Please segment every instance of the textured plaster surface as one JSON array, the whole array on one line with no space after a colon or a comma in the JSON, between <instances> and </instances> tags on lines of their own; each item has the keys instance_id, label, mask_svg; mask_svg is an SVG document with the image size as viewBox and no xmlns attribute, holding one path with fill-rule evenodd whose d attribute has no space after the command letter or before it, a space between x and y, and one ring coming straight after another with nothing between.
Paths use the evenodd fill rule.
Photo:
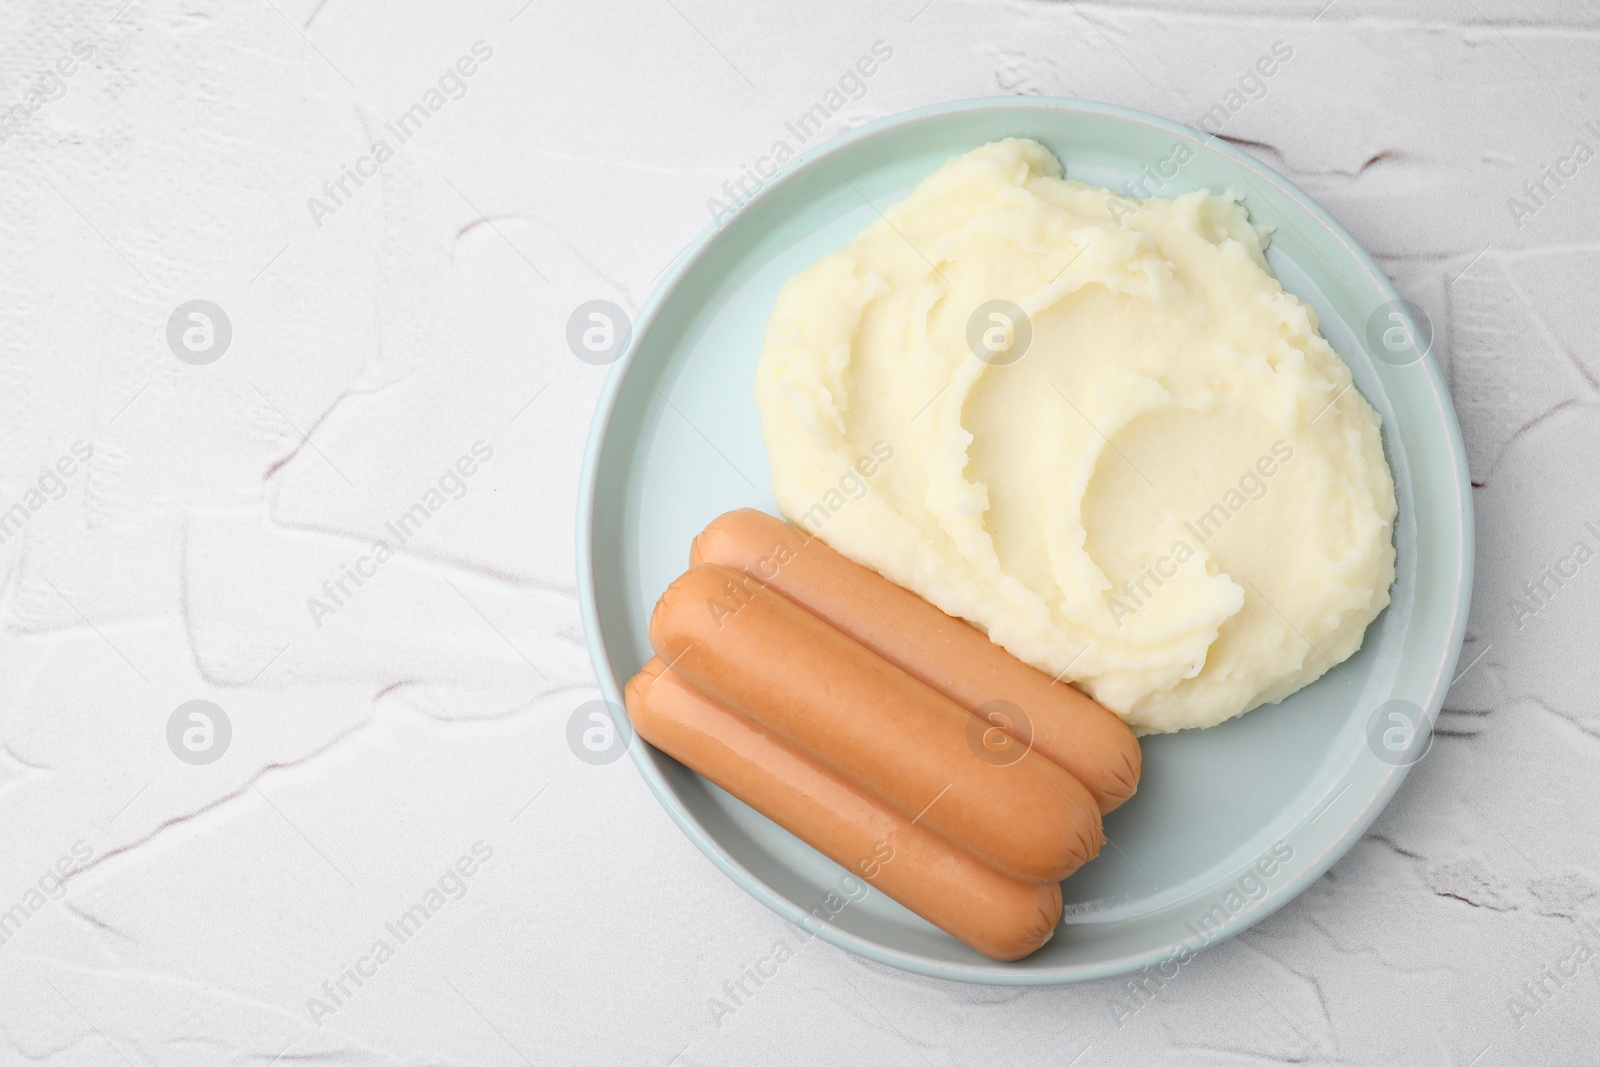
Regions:
<instances>
[{"instance_id":1,"label":"textured plaster surface","mask_svg":"<svg viewBox=\"0 0 1600 1067\"><path fill-rule=\"evenodd\" d=\"M1600 1059L1600 960L1567 963L1600 944L1600 717L1595 698L1600 559L1536 600L1524 589L1581 543L1600 550L1600 159L1532 197L1523 188L1583 143L1600 151L1600 7L1575 0L971 2L778 6L709 1L376 3L370 0L15 1L0 10L0 112L14 105L0 152L0 509L43 498L0 546L0 910L0 1065L1021 1064L1047 1065L1588 1064ZM1292 905L1141 993L1118 981L1024 991L965 987L890 971L815 943L728 1015L707 1002L794 931L713 869L674 827L626 760L594 767L568 749L567 718L598 691L583 648L573 564L575 495L585 434L605 374L567 349L567 316L593 298L636 312L663 267L710 221L707 204L878 40L894 55L830 120L823 136L930 102L1009 93L1091 97L1195 123L1280 39L1294 54L1221 132L1316 195L1430 316L1467 443L1477 512L1478 577L1466 648L1432 749L1364 840ZM323 193L480 41L492 52L414 135L335 205ZM198 297L224 309L233 340L214 364L180 363L166 341L173 309ZM223 708L233 733L222 759L191 766L168 747L168 716L196 698ZM444 502L379 566L372 545L431 492ZM445 879L452 892L403 943L386 928ZM374 575L315 618L305 602L358 563ZM307 1004L358 964L373 972L327 1013ZM27 495L80 442L93 456Z\"/></svg>"}]
</instances>

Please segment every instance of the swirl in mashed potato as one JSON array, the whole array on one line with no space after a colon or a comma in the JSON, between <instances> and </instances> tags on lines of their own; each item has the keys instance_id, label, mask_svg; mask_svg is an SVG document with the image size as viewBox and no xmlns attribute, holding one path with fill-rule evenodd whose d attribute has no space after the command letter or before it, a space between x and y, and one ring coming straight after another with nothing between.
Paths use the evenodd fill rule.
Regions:
<instances>
[{"instance_id":1,"label":"swirl in mashed potato","mask_svg":"<svg viewBox=\"0 0 1600 1067\"><path fill-rule=\"evenodd\" d=\"M1295 692L1359 649L1365 628L1387 604L1396 565L1391 533L1397 505L1376 418L1305 305L1284 291L1265 264L1263 237L1234 197L1198 191L1173 199L1130 200L1069 179L1043 145L1016 139L992 143L952 160L852 241L787 282L769 324L755 389L780 510L842 552L972 623L1026 663L1075 683L1144 733L1209 726ZM870 492L846 502L837 487L870 459ZM997 300L1021 307L1026 319L994 312Z\"/></svg>"}]
</instances>

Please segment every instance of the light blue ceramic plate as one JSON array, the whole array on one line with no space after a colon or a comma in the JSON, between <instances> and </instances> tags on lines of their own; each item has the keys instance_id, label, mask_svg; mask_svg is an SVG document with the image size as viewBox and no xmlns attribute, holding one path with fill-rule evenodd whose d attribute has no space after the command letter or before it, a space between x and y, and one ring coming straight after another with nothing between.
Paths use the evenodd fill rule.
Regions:
<instances>
[{"instance_id":1,"label":"light blue ceramic plate","mask_svg":"<svg viewBox=\"0 0 1600 1067\"><path fill-rule=\"evenodd\" d=\"M685 568L690 538L718 513L746 505L776 512L752 389L757 354L776 294L787 278L850 238L952 156L1008 135L1035 138L1055 151L1071 177L1116 188L1142 175L1156 175L1150 194L1171 195L1201 187L1242 192L1253 219L1276 227L1268 259L1285 286L1317 311L1325 336L1352 368L1357 386L1378 411L1399 497L1398 574L1391 605L1369 630L1360 653L1290 699L1215 728L1146 739L1143 782L1137 796L1105 821L1111 848L1063 885L1068 913L1052 942L1022 962L988 961L875 892L819 923L844 871L645 743L634 743L630 754L661 802L704 853L756 899L848 951L906 970L958 980L1002 984L1059 984L1162 965L1170 973L1192 952L1263 918L1307 887L1357 840L1392 795L1427 738L1460 650L1470 592L1472 532L1466 465L1455 415L1432 357L1405 343L1406 320L1390 318L1393 286L1350 236L1305 194L1260 162L1184 126L1126 109L1078 101L1004 98L936 106L866 126L797 161L719 229L713 226L683 255L642 310L601 401L591 433L579 505L578 569L585 624L599 683L607 699L620 704L622 685L649 656L646 625L657 595ZM1423 727L1407 742L1407 713Z\"/></svg>"}]
</instances>

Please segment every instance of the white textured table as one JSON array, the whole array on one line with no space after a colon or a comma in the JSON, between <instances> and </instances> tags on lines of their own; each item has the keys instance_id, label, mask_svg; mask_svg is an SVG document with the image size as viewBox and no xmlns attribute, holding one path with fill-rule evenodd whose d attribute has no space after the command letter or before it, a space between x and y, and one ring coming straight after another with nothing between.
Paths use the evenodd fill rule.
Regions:
<instances>
[{"instance_id":1,"label":"white textured table","mask_svg":"<svg viewBox=\"0 0 1600 1067\"><path fill-rule=\"evenodd\" d=\"M3 294L0 298L0 1064L822 1064L1580 1064L1600 1056L1600 717L1594 699L1600 558L1600 300L1600 8L1503 0L1228 2L1201 12L1177 0L790 6L687 0L377 4L355 0L9 3L0 19ZM601 298L631 310L749 169L865 121L934 101L1008 93L1093 97L1216 128L1318 196L1432 317L1469 446L1478 518L1478 583L1467 648L1435 745L1366 839L1298 901L1164 981L1002 991L910 978L813 942L735 1002L724 986L797 933L719 875L670 823L628 762L586 764L566 744L568 717L598 693L583 649L573 576L574 499L584 436L605 370L574 359L563 337L574 307ZM1245 77L1273 47L1290 53L1267 79ZM178 707L211 700L213 732ZM872 76L840 79L878 45Z\"/></svg>"}]
</instances>

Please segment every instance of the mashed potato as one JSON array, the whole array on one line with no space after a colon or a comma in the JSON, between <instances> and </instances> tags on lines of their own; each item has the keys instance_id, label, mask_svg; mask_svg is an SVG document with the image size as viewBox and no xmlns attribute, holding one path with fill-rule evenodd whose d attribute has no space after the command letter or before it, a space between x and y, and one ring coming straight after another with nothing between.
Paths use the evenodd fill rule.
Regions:
<instances>
[{"instance_id":1,"label":"mashed potato","mask_svg":"<svg viewBox=\"0 0 1600 1067\"><path fill-rule=\"evenodd\" d=\"M1396 561L1390 533L1397 506L1376 418L1305 305L1282 289L1263 259L1263 237L1234 198L1199 191L1173 199L1126 200L1107 190L1064 179L1059 163L1037 142L1007 139L953 159L851 242L791 279L777 301L759 364L756 392L780 510L839 550L977 626L1020 659L1077 684L1142 732L1210 726L1302 688L1359 649L1365 628L1387 604Z\"/></svg>"}]
</instances>

